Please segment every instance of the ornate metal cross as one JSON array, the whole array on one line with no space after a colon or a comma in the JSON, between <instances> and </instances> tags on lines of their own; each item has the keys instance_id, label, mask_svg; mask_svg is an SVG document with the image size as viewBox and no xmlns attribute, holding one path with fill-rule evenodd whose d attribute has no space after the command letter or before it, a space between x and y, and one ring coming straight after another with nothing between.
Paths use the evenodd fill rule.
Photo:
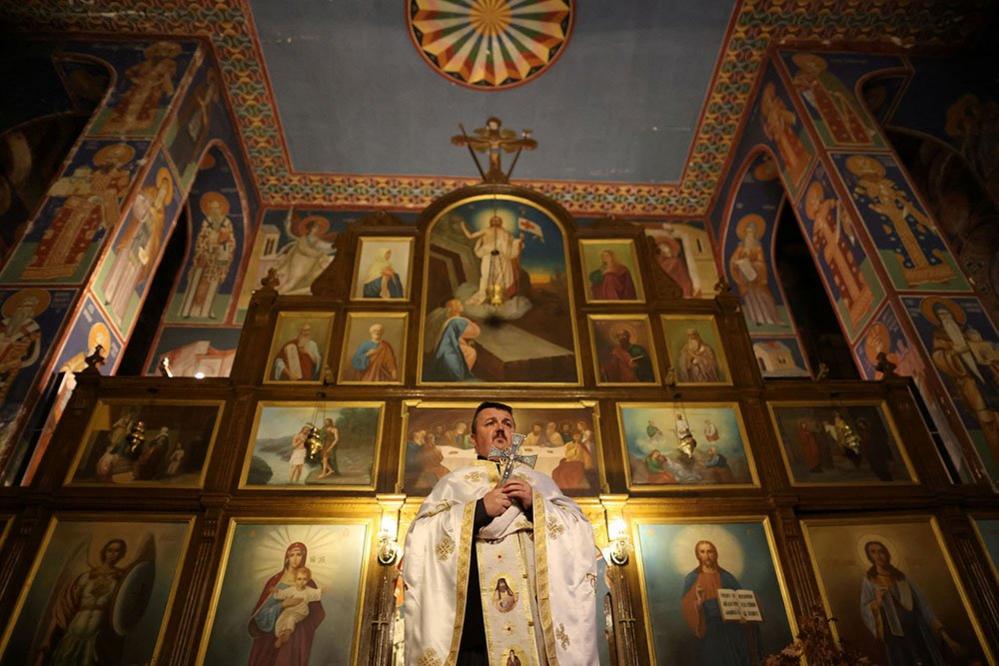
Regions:
<instances>
[{"instance_id":1,"label":"ornate metal cross","mask_svg":"<svg viewBox=\"0 0 999 666\"><path fill-rule=\"evenodd\" d=\"M510 447L506 449L501 449L494 447L489 452L488 458L501 463L501 476L499 484L504 484L512 474L514 463L519 462L532 468L535 466L538 456L536 455L520 455L518 452L526 436L520 433L514 433L512 436L512 442Z\"/></svg>"}]
</instances>

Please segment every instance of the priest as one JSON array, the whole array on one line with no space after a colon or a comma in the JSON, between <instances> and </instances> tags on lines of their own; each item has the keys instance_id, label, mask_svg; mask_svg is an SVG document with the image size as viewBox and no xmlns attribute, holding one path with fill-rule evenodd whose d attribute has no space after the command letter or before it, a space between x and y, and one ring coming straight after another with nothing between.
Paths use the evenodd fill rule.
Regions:
<instances>
[{"instance_id":1,"label":"priest","mask_svg":"<svg viewBox=\"0 0 999 666\"><path fill-rule=\"evenodd\" d=\"M482 402L473 414L471 435L478 457L474 466L456 470L441 478L423 503L410 528L402 565L407 665L463 666L499 664L590 666L598 663L596 639L595 604L597 551L591 525L574 502L562 494L550 477L532 469L529 460L511 451L515 426L512 408L497 402ZM512 474L504 481L502 476L507 464L512 465Z\"/></svg>"}]
</instances>

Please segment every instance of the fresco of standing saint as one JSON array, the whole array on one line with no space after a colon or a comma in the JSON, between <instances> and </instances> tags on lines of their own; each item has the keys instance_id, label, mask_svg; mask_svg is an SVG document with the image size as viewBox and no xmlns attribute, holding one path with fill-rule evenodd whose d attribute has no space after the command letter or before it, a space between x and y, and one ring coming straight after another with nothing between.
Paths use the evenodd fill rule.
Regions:
<instances>
[{"instance_id":1,"label":"fresco of standing saint","mask_svg":"<svg viewBox=\"0 0 999 666\"><path fill-rule=\"evenodd\" d=\"M578 344L563 228L549 212L524 199L503 195L471 197L441 212L429 227L424 281L425 306L420 364L420 383L460 383L464 382L570 384L579 383Z\"/></svg>"}]
</instances>

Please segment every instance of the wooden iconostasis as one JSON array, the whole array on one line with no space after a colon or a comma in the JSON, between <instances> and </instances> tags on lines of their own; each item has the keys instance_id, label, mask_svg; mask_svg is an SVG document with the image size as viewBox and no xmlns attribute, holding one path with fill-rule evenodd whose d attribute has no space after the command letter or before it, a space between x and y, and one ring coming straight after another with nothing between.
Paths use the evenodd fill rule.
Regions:
<instances>
[{"instance_id":1,"label":"wooden iconostasis","mask_svg":"<svg viewBox=\"0 0 999 666\"><path fill-rule=\"evenodd\" d=\"M277 296L273 273L253 295L229 378L104 377L91 368L77 376L77 387L32 484L0 494L0 617L6 618L0 664L50 663L91 645L104 663L218 664L296 663L399 663L403 651L395 565L378 562L394 539L401 543L422 498L442 475L474 461L469 419L479 400L509 401L539 469L551 475L592 521L598 547L627 553L626 564L603 563L596 608L604 664L756 663L794 641L801 618L818 610L837 618L836 633L876 663L897 663L902 649L929 663L996 663L999 597L992 557L999 548L999 508L989 487L953 484L904 380L891 376L881 382L762 380L737 299L723 285L712 299L685 300L659 265L655 246L637 226L608 220L580 228L560 206L535 192L507 186L475 186L442 197L412 226L381 213L362 220L336 239L336 258L305 296ZM322 595L282 647L261 618L284 571L305 563ZM699 582L699 564L716 560L724 589L753 592L752 617L724 622ZM69 629L86 611L96 618L82 637Z\"/></svg>"}]
</instances>

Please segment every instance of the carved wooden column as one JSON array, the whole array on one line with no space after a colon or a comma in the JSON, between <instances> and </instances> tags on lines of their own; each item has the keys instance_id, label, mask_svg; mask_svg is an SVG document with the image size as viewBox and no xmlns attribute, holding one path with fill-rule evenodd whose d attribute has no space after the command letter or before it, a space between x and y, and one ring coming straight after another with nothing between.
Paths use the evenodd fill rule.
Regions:
<instances>
[{"instance_id":1,"label":"carved wooden column","mask_svg":"<svg viewBox=\"0 0 999 666\"><path fill-rule=\"evenodd\" d=\"M183 581L186 594L180 597L184 602L175 605L173 625L172 639L163 644L171 648L162 657L162 662L171 666L181 666L193 663L203 637L207 604L210 598L214 581L221 565L221 558L227 521L224 514L225 507L228 502L228 496L202 495L202 504L207 508L196 522L187 557L188 567L185 572L187 580Z\"/></svg>"}]
</instances>

